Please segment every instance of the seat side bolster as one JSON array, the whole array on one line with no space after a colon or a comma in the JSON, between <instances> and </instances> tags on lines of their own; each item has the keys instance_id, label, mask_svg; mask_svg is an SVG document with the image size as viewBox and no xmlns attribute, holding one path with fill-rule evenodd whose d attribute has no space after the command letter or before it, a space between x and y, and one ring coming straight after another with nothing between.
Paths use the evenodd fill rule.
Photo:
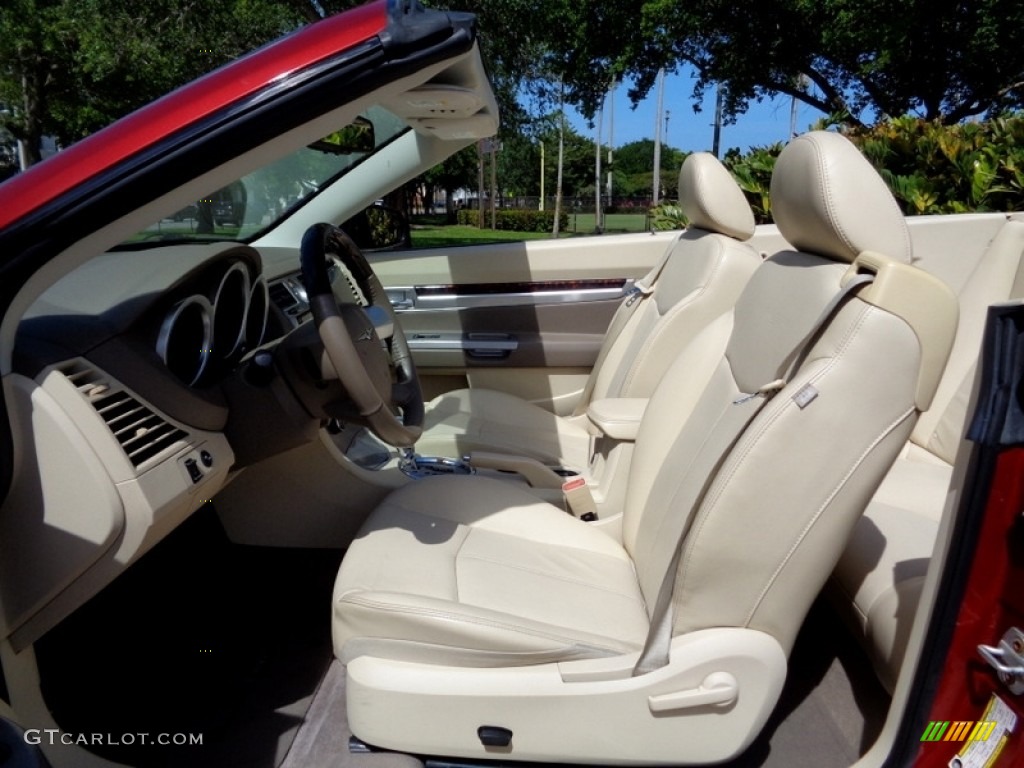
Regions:
<instances>
[{"instance_id":1,"label":"seat side bolster","mask_svg":"<svg viewBox=\"0 0 1024 768\"><path fill-rule=\"evenodd\" d=\"M554 626L479 606L464 607L453 601L381 591L352 591L338 596L335 602L335 618L345 630L335 632L335 654L344 662L366 654L402 659L424 658L433 662L480 666L487 664L515 666L565 658L592 658L633 651L636 645L578 631L570 634ZM389 636L397 616L405 627L416 629L408 634L414 641L399 643Z\"/></svg>"},{"instance_id":2,"label":"seat side bolster","mask_svg":"<svg viewBox=\"0 0 1024 768\"><path fill-rule=\"evenodd\" d=\"M921 359L915 396L916 407L919 412L928 409L941 379L956 335L959 313L959 306L956 296L945 283L924 271L896 261L875 252L865 251L852 263L844 280L866 271L875 273L875 281L859 293L859 298L903 319L913 329L921 348Z\"/></svg>"},{"instance_id":3,"label":"seat side bolster","mask_svg":"<svg viewBox=\"0 0 1024 768\"><path fill-rule=\"evenodd\" d=\"M592 399L608 397L650 397L673 362L701 331L724 314L730 313L748 281L761 262L760 255L749 246L722 235L691 231L684 234L656 284L654 294L634 316L611 350L598 374Z\"/></svg>"}]
</instances>

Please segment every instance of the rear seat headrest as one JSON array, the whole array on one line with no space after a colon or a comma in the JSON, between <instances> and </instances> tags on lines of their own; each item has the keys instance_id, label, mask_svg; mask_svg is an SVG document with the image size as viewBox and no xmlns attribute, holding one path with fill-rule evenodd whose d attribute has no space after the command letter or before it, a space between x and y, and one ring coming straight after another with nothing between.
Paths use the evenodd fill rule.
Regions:
<instances>
[{"instance_id":1,"label":"rear seat headrest","mask_svg":"<svg viewBox=\"0 0 1024 768\"><path fill-rule=\"evenodd\" d=\"M749 205L743 193L730 173L714 155L705 152L690 154L682 165L679 176L679 193L680 205L692 227L722 234L744 241L751 238L755 229L755 221Z\"/></svg>"},{"instance_id":2,"label":"rear seat headrest","mask_svg":"<svg viewBox=\"0 0 1024 768\"><path fill-rule=\"evenodd\" d=\"M772 215L783 237L796 249L840 261L851 262L863 251L876 251L904 263L910 263L912 251L909 231L901 211L887 186L875 169L851 142L839 134L816 130L794 139L778 156L771 182Z\"/></svg>"}]
</instances>

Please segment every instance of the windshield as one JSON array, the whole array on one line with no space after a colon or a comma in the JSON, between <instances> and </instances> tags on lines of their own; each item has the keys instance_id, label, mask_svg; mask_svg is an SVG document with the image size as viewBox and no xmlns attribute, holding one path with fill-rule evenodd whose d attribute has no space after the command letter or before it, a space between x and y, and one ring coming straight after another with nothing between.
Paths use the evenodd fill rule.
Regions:
<instances>
[{"instance_id":1,"label":"windshield","mask_svg":"<svg viewBox=\"0 0 1024 768\"><path fill-rule=\"evenodd\" d=\"M208 194L182 209L152 224L128 240L125 245L139 246L148 243L164 243L170 240L205 240L218 239L247 241L275 225L319 192L337 180L375 151L409 128L407 124L383 108L371 107L350 125L345 126L323 138Z\"/></svg>"}]
</instances>

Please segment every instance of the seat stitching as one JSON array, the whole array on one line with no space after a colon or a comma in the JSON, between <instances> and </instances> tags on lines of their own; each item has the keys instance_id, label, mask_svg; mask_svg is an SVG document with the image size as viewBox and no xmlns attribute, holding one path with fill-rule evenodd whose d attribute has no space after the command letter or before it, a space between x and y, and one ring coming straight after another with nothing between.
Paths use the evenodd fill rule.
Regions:
<instances>
[{"instance_id":1,"label":"seat stitching","mask_svg":"<svg viewBox=\"0 0 1024 768\"><path fill-rule=\"evenodd\" d=\"M466 539L473 531L492 532L487 529L475 526L473 522L464 523L405 504L391 496L382 503L381 509L385 510L392 509L417 516L421 518L431 518L454 526L463 532L463 541L459 545L459 549L464 544ZM628 556L621 558L603 553L594 553L591 549L581 546L576 546L570 542L564 543L560 542L557 546L575 551L585 552L607 558L612 561L622 563L633 562ZM534 545L547 543L538 542L527 536L520 536L513 533L502 533L501 535ZM567 517L564 511L539 498L530 496L530 499L538 504L553 508L562 517Z\"/></svg>"},{"instance_id":2,"label":"seat stitching","mask_svg":"<svg viewBox=\"0 0 1024 768\"><path fill-rule=\"evenodd\" d=\"M619 389L620 394L627 393L642 364L656 340L661 338L667 331L665 327L671 318L690 307L710 290L716 276L723 269L727 247L717 238L726 236L721 234L716 238L713 234L710 239L715 246L717 251L712 270L700 286L670 308L668 312L661 316L652 333L647 336L629 368Z\"/></svg>"},{"instance_id":3,"label":"seat stitching","mask_svg":"<svg viewBox=\"0 0 1024 768\"><path fill-rule=\"evenodd\" d=\"M708 511L715 504L743 462L754 449L764 434L793 404L791 398L786 398L780 407L775 408L756 432L750 438L742 448L734 461L730 461L730 467L722 482L715 481L716 491L707 504ZM871 305L865 305L859 318L847 330L837 349L819 371L811 375L803 385L812 384L819 381L837 365L855 336L875 308ZM822 358L812 360L806 360L804 365Z\"/></svg>"},{"instance_id":4,"label":"seat stitching","mask_svg":"<svg viewBox=\"0 0 1024 768\"><path fill-rule=\"evenodd\" d=\"M622 597L641 605L644 603L636 597L625 592L619 591L591 583L584 580L555 574L539 569L515 564L476 555L469 554L460 556L464 559L470 559L501 566L511 569L533 574L560 581L590 588L595 590Z\"/></svg>"},{"instance_id":5,"label":"seat stitching","mask_svg":"<svg viewBox=\"0 0 1024 768\"><path fill-rule=\"evenodd\" d=\"M683 488L701 453L705 448L727 412L726 410L721 410L716 418L706 431L697 450L691 454L689 462L674 475L671 493L666 496L668 509L674 508L677 497ZM662 514L656 523L658 530L656 535L649 537L644 546L646 558L653 560L659 537L666 534L670 537L678 538L680 529L679 520L670 513ZM684 510L683 515L695 514L696 510ZM642 559L634 556L634 563ZM653 483L649 492L653 494Z\"/></svg>"},{"instance_id":6,"label":"seat stitching","mask_svg":"<svg viewBox=\"0 0 1024 768\"><path fill-rule=\"evenodd\" d=\"M748 625L774 583L803 541L828 507L868 456L889 434L914 413L916 406L912 406L882 430L855 461L812 516L766 583L747 616L744 623Z\"/></svg>"},{"instance_id":7,"label":"seat stitching","mask_svg":"<svg viewBox=\"0 0 1024 768\"><path fill-rule=\"evenodd\" d=\"M756 432L750 436L748 441L741 440L741 444L735 449L739 452L734 461L730 455L723 470L723 477L715 479L709 497L702 506L703 513L698 510L698 517L694 522L694 526L690 535L694 540L698 539L705 524L711 517L712 511L733 478L750 454L757 446L768 430L787 412L796 406L791 398L785 398L782 403L769 412L764 414L765 419ZM865 305L857 321L850 326L836 351L820 370L808 378L806 385L818 381L836 366L857 332L874 310L873 305ZM677 578L684 583L688 572L691 559L692 548L688 548Z\"/></svg>"},{"instance_id":8,"label":"seat stitching","mask_svg":"<svg viewBox=\"0 0 1024 768\"><path fill-rule=\"evenodd\" d=\"M607 651L618 651L610 646L602 646L597 644L583 643L574 638L540 630L527 628L508 623L432 608L409 606L398 606L390 603L369 599L350 592L339 597L339 602L345 602L391 613L404 613L427 617L468 623L572 645L583 645ZM624 642L623 645L636 645Z\"/></svg>"},{"instance_id":9,"label":"seat stitching","mask_svg":"<svg viewBox=\"0 0 1024 768\"><path fill-rule=\"evenodd\" d=\"M458 561L463 548L468 540L472 529L459 523L458 528L465 528L465 534L459 543L452 559L452 577L455 588L455 599L457 603L462 603L460 586L458 572Z\"/></svg>"}]
</instances>

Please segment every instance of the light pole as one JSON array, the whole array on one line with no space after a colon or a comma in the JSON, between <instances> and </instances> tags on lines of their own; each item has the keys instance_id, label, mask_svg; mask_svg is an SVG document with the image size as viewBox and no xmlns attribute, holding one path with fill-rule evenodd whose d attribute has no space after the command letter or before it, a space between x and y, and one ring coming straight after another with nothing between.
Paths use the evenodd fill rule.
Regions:
<instances>
[{"instance_id":1,"label":"light pole","mask_svg":"<svg viewBox=\"0 0 1024 768\"><path fill-rule=\"evenodd\" d=\"M564 108L564 87L561 78L559 84L559 130L558 159L556 179L556 188L554 218L552 230L552 238L558 238L560 226L559 218L561 214L564 153L564 129L565 125Z\"/></svg>"},{"instance_id":2,"label":"light pole","mask_svg":"<svg viewBox=\"0 0 1024 768\"><path fill-rule=\"evenodd\" d=\"M713 154L719 159L720 141L722 123L723 101L724 97L722 85L719 83L716 88L716 101L713 140Z\"/></svg>"},{"instance_id":3,"label":"light pole","mask_svg":"<svg viewBox=\"0 0 1024 768\"><path fill-rule=\"evenodd\" d=\"M609 145L607 163L607 197L609 205L612 205L613 185L613 162L614 140L614 101L615 91L617 84L613 77L609 91Z\"/></svg>"},{"instance_id":4,"label":"light pole","mask_svg":"<svg viewBox=\"0 0 1024 768\"><path fill-rule=\"evenodd\" d=\"M545 211L545 144L542 138L540 142L540 192L539 211Z\"/></svg>"},{"instance_id":5,"label":"light pole","mask_svg":"<svg viewBox=\"0 0 1024 768\"><path fill-rule=\"evenodd\" d=\"M603 232L602 222L601 199L601 156L602 152L601 143L601 133L603 122L603 98L602 101L598 106L596 118L595 159L595 231L598 235Z\"/></svg>"},{"instance_id":6,"label":"light pole","mask_svg":"<svg viewBox=\"0 0 1024 768\"><path fill-rule=\"evenodd\" d=\"M660 175L661 153L661 119L663 111L664 89L665 71L662 67L658 72L658 93L655 122L655 128L652 194L652 205L657 206L660 200Z\"/></svg>"}]
</instances>

